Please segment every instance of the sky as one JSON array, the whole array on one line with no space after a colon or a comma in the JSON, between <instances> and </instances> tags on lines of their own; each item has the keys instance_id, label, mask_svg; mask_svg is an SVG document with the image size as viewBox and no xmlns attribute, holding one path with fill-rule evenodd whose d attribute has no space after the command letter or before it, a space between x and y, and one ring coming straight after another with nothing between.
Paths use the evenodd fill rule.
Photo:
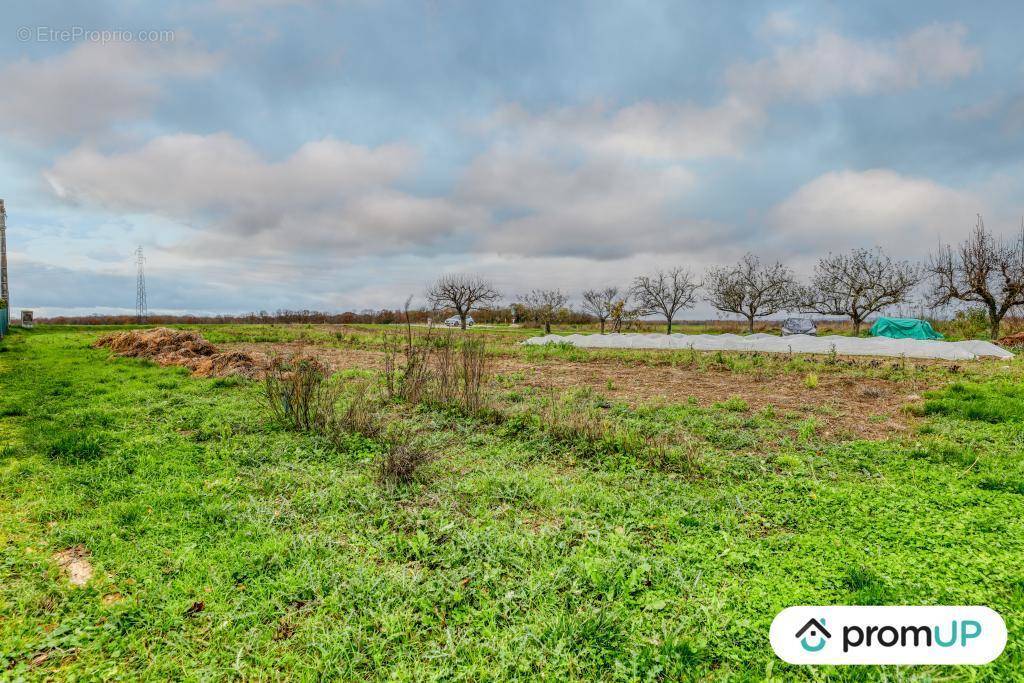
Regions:
<instances>
[{"instance_id":1,"label":"sky","mask_svg":"<svg viewBox=\"0 0 1024 683\"><path fill-rule=\"evenodd\" d=\"M214 2L13 2L6 3L0 47L0 196L6 201L12 309L30 308L42 315L134 312L136 246L145 249L149 309L156 313L226 313L283 309L352 310L399 307L442 273L482 273L493 280L509 302L533 287L560 288L575 300L585 288L626 285L638 274L681 265L697 274L750 253L788 264L805 276L824 253L878 245L896 257L921 260L941 242L962 239L980 214L996 233L1015 234L1024 214L1024 54L1017 29L1024 21L1021 3L907 2L650 2L572 1L218 0ZM690 316L708 316L711 309L701 303Z\"/></svg>"}]
</instances>

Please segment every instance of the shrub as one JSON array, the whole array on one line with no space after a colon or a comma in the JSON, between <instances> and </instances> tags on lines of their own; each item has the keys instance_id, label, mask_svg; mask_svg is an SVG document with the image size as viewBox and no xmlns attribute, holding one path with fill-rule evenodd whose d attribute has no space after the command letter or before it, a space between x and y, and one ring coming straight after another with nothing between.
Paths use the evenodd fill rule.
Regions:
<instances>
[{"instance_id":1,"label":"shrub","mask_svg":"<svg viewBox=\"0 0 1024 683\"><path fill-rule=\"evenodd\" d=\"M384 387L387 398L415 404L424 403L446 408L453 407L470 414L478 413L487 406L486 386L490 373L489 362L484 341L464 336L459 340L453 331L447 330L442 336L436 336L430 331L416 337L408 326L405 334L391 333L384 337Z\"/></svg>"},{"instance_id":2,"label":"shrub","mask_svg":"<svg viewBox=\"0 0 1024 683\"><path fill-rule=\"evenodd\" d=\"M819 384L819 379L816 373L808 373L804 379L804 384L806 388L811 389L816 389Z\"/></svg>"},{"instance_id":3,"label":"shrub","mask_svg":"<svg viewBox=\"0 0 1024 683\"><path fill-rule=\"evenodd\" d=\"M422 400L430 378L430 358L433 348L430 343L431 331L427 333L421 343L415 343L412 333L408 331L406 336L393 332L385 332L382 339L384 355L384 381L386 394L390 400L396 399L416 404Z\"/></svg>"},{"instance_id":4,"label":"shrub","mask_svg":"<svg viewBox=\"0 0 1024 683\"><path fill-rule=\"evenodd\" d=\"M341 386L329 384L329 370L315 359L303 358L287 362L274 358L265 376L265 394L271 411L275 418L298 431L321 431L334 418L334 408Z\"/></svg>"},{"instance_id":5,"label":"shrub","mask_svg":"<svg viewBox=\"0 0 1024 683\"><path fill-rule=\"evenodd\" d=\"M484 407L485 401L485 387L489 374L488 362L485 345L482 340L465 338L462 342L460 350L461 364L458 376L458 382L461 402L463 409L470 413L476 413Z\"/></svg>"},{"instance_id":6,"label":"shrub","mask_svg":"<svg viewBox=\"0 0 1024 683\"><path fill-rule=\"evenodd\" d=\"M434 454L418 439L407 430L397 430L388 435L385 441L385 451L379 456L377 466L378 480L385 485L405 485L414 481L422 467L434 459Z\"/></svg>"},{"instance_id":7,"label":"shrub","mask_svg":"<svg viewBox=\"0 0 1024 683\"><path fill-rule=\"evenodd\" d=\"M953 319L945 326L949 336L965 339L988 339L991 335L991 326L986 309L979 307L973 307L956 312Z\"/></svg>"}]
</instances>

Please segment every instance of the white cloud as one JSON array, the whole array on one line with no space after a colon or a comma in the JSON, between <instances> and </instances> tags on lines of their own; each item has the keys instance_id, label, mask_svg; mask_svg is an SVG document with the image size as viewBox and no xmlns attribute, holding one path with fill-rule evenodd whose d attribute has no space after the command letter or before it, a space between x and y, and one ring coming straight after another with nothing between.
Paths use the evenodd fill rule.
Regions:
<instances>
[{"instance_id":1,"label":"white cloud","mask_svg":"<svg viewBox=\"0 0 1024 683\"><path fill-rule=\"evenodd\" d=\"M404 144L369 148L333 139L308 142L282 161L267 161L245 142L224 133L204 136L182 134L158 137L136 151L108 154L91 147L81 147L58 159L45 176L56 194L66 200L116 210L157 214L188 223L200 231L201 252L212 254L269 251L283 247L302 249L342 247L363 253L426 244L456 231L473 220L472 210L461 209L447 199L418 197L396 190L394 184L411 173L417 162L417 152Z\"/></svg>"},{"instance_id":2,"label":"white cloud","mask_svg":"<svg viewBox=\"0 0 1024 683\"><path fill-rule=\"evenodd\" d=\"M573 162L537 151L499 144L476 159L468 168L457 192L462 201L485 208L491 214L491 228L478 240L477 249L505 254L577 256L608 259L640 253L667 252L701 248L718 233L711 222L688 219L678 206L694 188L695 174L680 165L644 164L600 156Z\"/></svg>"},{"instance_id":3,"label":"white cloud","mask_svg":"<svg viewBox=\"0 0 1024 683\"><path fill-rule=\"evenodd\" d=\"M325 198L333 194L350 195L357 191L392 182L407 173L416 159L415 151L402 145L390 145L372 149L332 139L306 143L289 157L279 162L266 161L247 143L227 133L207 135L178 134L158 137L139 149L130 152L106 154L93 147L79 147L56 161L52 169L44 175L62 198L84 200L118 209L157 211L186 216L196 211L271 211Z\"/></svg>"},{"instance_id":4,"label":"white cloud","mask_svg":"<svg viewBox=\"0 0 1024 683\"><path fill-rule=\"evenodd\" d=\"M734 93L764 102L788 98L815 101L841 95L865 95L909 89L929 83L945 82L968 75L980 65L980 52L965 43L966 28L959 24L932 24L897 39L883 42L853 40L832 32L820 32L812 42L795 46L779 46L772 56L753 63L736 65L727 71L727 80Z\"/></svg>"},{"instance_id":5,"label":"white cloud","mask_svg":"<svg viewBox=\"0 0 1024 683\"><path fill-rule=\"evenodd\" d=\"M739 99L730 97L713 106L705 107L689 103L668 104L643 101L618 109L599 104L558 109L534 115L517 106L510 106L499 110L490 123L491 129L518 137L520 145L544 148L572 146L591 154L595 154L654 160L675 160L739 156L747 136L763 119L762 110Z\"/></svg>"},{"instance_id":6,"label":"white cloud","mask_svg":"<svg viewBox=\"0 0 1024 683\"><path fill-rule=\"evenodd\" d=\"M42 60L20 60L0 67L0 83L4 83L4 93L0 100L0 128L9 134L40 141L81 137L101 132L116 123L145 116L162 94L162 86L167 80L200 77L210 72L219 61L215 55L196 48L182 37L172 43L85 42L65 52Z\"/></svg>"},{"instance_id":7,"label":"white cloud","mask_svg":"<svg viewBox=\"0 0 1024 683\"><path fill-rule=\"evenodd\" d=\"M861 42L824 32L806 44L778 48L772 57L729 70L730 91L714 104L639 101L621 107L602 103L531 112L515 104L501 108L481 126L483 149L463 170L451 194L422 197L402 188L418 167L418 151L402 144L367 147L329 138L305 144L281 160L268 159L248 143L228 134L159 136L138 149L112 152L87 143L58 159L45 175L55 193L69 202L166 217L190 227L172 251L178 256L203 257L210 265L233 256L264 276L261 262L288 271L288 279L311 266L369 255L451 258L454 262L521 264L528 258L543 264L572 264L574 282L600 264L675 263L703 265L736 257L746 246L734 227L695 213L693 207L700 184L697 161L742 156L749 138L763 123L770 103L781 96L813 101L841 94L865 94L909 88L965 75L977 66L977 52L964 44L965 31L961 26L933 25L889 42ZM884 170L828 173L800 188L768 213L770 230L758 240L767 254L881 244L919 252L922 241L933 243L937 223L959 227L980 208L973 194ZM122 110L148 106L160 92L145 79L140 90L128 92ZM773 27L792 39L798 27L781 15Z\"/></svg>"},{"instance_id":8,"label":"white cloud","mask_svg":"<svg viewBox=\"0 0 1024 683\"><path fill-rule=\"evenodd\" d=\"M727 227L710 220L691 217L685 207L697 183L697 175L685 164L698 159L739 156L748 133L761 122L761 111L731 97L714 106L705 108L694 104L664 104L645 101L618 108L598 104L531 113L516 105L501 108L480 127L491 143L465 170L455 193L458 202L484 210L489 217L487 228L479 231L472 247L478 251L513 256L548 256L614 259L638 254L700 252L729 235Z\"/></svg>"},{"instance_id":9,"label":"white cloud","mask_svg":"<svg viewBox=\"0 0 1024 683\"><path fill-rule=\"evenodd\" d=\"M814 251L881 245L902 256L920 258L941 239L957 239L974 220L975 214L985 209L985 202L974 193L945 186L928 179L902 175L886 168L862 171L845 171L826 173L799 188L769 212L769 224L776 239L790 245L794 251Z\"/></svg>"},{"instance_id":10,"label":"white cloud","mask_svg":"<svg viewBox=\"0 0 1024 683\"><path fill-rule=\"evenodd\" d=\"M822 30L812 41L778 46L772 56L752 63L737 64L726 71L727 94L712 105L643 101L619 107L603 103L559 108L537 113L512 105L501 108L485 123L484 130L521 147L544 149L570 149L586 156L607 156L646 160L675 161L742 156L747 139L766 119L765 107L775 100L788 98L813 101L846 95L865 95L909 89L932 83L942 83L968 75L980 65L980 51L966 44L966 28L959 24L932 24L890 41L860 41ZM801 26L790 14L774 13L766 19L765 26L771 35L792 35Z\"/></svg>"}]
</instances>

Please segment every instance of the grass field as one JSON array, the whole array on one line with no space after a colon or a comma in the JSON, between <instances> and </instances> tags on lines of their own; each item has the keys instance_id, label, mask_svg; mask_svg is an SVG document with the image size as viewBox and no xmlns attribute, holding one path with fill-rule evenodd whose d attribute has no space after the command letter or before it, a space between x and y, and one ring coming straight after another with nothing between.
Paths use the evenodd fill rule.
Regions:
<instances>
[{"instance_id":1,"label":"grass field","mask_svg":"<svg viewBox=\"0 0 1024 683\"><path fill-rule=\"evenodd\" d=\"M42 327L13 333L0 346L0 676L31 679L277 679L934 680L1018 680L1024 667L1024 360L943 364L735 354L518 347L528 330L476 330L494 364L490 413L468 413L425 404L388 403L385 419L416 431L434 458L410 484L380 484L376 465L386 447L382 439L290 431L271 416L259 381L193 378L185 371L90 348L100 329ZM1001 659L985 667L796 668L777 660L768 643L768 625L783 607L802 604L986 604L1004 615L1010 640ZM200 329L211 342L225 346L315 349L336 360L337 382L377 381L382 329L369 326L213 326ZM83 586L72 586L65 574L69 548L92 572ZM580 428L579 416L603 426L597 434Z\"/></svg>"}]
</instances>

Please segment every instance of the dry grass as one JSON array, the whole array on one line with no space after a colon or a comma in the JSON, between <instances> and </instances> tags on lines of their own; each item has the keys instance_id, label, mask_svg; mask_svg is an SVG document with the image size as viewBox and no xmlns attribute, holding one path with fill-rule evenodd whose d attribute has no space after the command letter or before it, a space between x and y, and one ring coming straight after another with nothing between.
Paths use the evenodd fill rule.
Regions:
<instances>
[{"instance_id":1,"label":"dry grass","mask_svg":"<svg viewBox=\"0 0 1024 683\"><path fill-rule=\"evenodd\" d=\"M274 358L265 374L264 385L267 402L273 416L281 422L298 431L323 431L334 418L335 407L340 391L340 385L329 383L330 372L327 367L313 358L300 358L289 361Z\"/></svg>"},{"instance_id":2,"label":"dry grass","mask_svg":"<svg viewBox=\"0 0 1024 683\"><path fill-rule=\"evenodd\" d=\"M385 450L377 459L377 471L378 479L382 484L390 486L410 484L415 481L423 466L436 459L433 451L427 448L422 441L409 431L400 429L389 433L385 439Z\"/></svg>"},{"instance_id":3,"label":"dry grass","mask_svg":"<svg viewBox=\"0 0 1024 683\"><path fill-rule=\"evenodd\" d=\"M337 440L345 434L358 434L367 438L376 438L381 434L383 427L383 419L378 403L372 395L370 386L367 382L357 383L355 390L343 409L334 411L327 428L328 434L333 440Z\"/></svg>"},{"instance_id":4,"label":"dry grass","mask_svg":"<svg viewBox=\"0 0 1024 683\"><path fill-rule=\"evenodd\" d=\"M384 335L384 350L382 354L383 383L387 397L412 404L423 403L446 407L455 407L467 413L478 413L487 403L486 387L489 376L489 360L483 340L457 335L450 329L436 336L431 328L424 333L415 334L408 327L405 333L389 333Z\"/></svg>"},{"instance_id":5,"label":"dry grass","mask_svg":"<svg viewBox=\"0 0 1024 683\"><path fill-rule=\"evenodd\" d=\"M146 358L164 366L175 365L189 368L195 375L205 377L219 377L238 375L252 378L261 375L266 365L248 353L237 351L222 353L197 332L174 330L165 327L145 330L131 330L103 336L93 343L93 348L109 348L116 356Z\"/></svg>"}]
</instances>

